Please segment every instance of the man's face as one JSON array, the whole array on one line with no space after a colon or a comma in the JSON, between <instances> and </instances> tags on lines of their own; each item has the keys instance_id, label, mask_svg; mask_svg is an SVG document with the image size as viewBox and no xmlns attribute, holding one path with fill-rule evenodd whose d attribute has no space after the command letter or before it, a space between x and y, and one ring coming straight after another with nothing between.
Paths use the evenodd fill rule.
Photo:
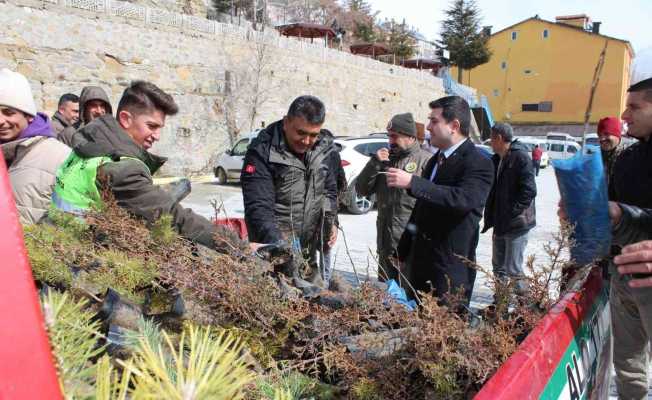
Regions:
<instances>
[{"instance_id":1,"label":"man's face","mask_svg":"<svg viewBox=\"0 0 652 400\"><path fill-rule=\"evenodd\" d=\"M161 130L165 124L165 114L159 110L155 109L149 112L135 115L128 111L124 110L120 111L119 116L119 122L121 126L134 141L145 150L150 149L154 143L160 140Z\"/></svg>"},{"instance_id":2,"label":"man's face","mask_svg":"<svg viewBox=\"0 0 652 400\"><path fill-rule=\"evenodd\" d=\"M429 121L427 129L430 133L430 144L436 147L445 149L449 147L454 143L452 138L456 129L459 129L459 121L455 119L451 122L447 122L442 115L442 108L436 108L431 110L429 117Z\"/></svg>"},{"instance_id":3,"label":"man's face","mask_svg":"<svg viewBox=\"0 0 652 400\"><path fill-rule=\"evenodd\" d=\"M647 141L652 134L652 102L646 98L646 91L640 91L638 92L632 92L628 93L626 108L622 115L621 119L627 123L628 127L628 135L641 140Z\"/></svg>"},{"instance_id":4,"label":"man's face","mask_svg":"<svg viewBox=\"0 0 652 400\"><path fill-rule=\"evenodd\" d=\"M312 149L317 141L320 133L322 124L316 125L308 123L303 117L289 117L285 116L283 122L283 126L286 141L292 152L300 155L304 154Z\"/></svg>"},{"instance_id":5,"label":"man's face","mask_svg":"<svg viewBox=\"0 0 652 400\"><path fill-rule=\"evenodd\" d=\"M618 137L609 134L605 132L598 132L599 143L602 150L605 151L610 151L616 148L620 143L621 139Z\"/></svg>"},{"instance_id":6,"label":"man's face","mask_svg":"<svg viewBox=\"0 0 652 400\"><path fill-rule=\"evenodd\" d=\"M22 131L26 129L30 122L33 121L33 117L13 108L4 106L0 106L0 142L3 143L9 142L15 140L19 136Z\"/></svg>"},{"instance_id":7,"label":"man's face","mask_svg":"<svg viewBox=\"0 0 652 400\"><path fill-rule=\"evenodd\" d=\"M58 110L61 115L71 124L76 123L79 119L79 103L68 101L66 101Z\"/></svg>"},{"instance_id":8,"label":"man's face","mask_svg":"<svg viewBox=\"0 0 652 400\"><path fill-rule=\"evenodd\" d=\"M392 131L388 131L388 136L390 148L394 148L402 150L406 150L413 144L416 139L410 136L405 135Z\"/></svg>"},{"instance_id":9,"label":"man's face","mask_svg":"<svg viewBox=\"0 0 652 400\"><path fill-rule=\"evenodd\" d=\"M490 136L490 144L493 151L498 154L502 154L503 151L506 145L505 140L504 142L503 137L499 135L492 132Z\"/></svg>"},{"instance_id":10,"label":"man's face","mask_svg":"<svg viewBox=\"0 0 652 400\"><path fill-rule=\"evenodd\" d=\"M95 119L100 117L106 114L107 110L106 103L100 100L91 100L85 103L84 110L84 119L85 123L89 123Z\"/></svg>"}]
</instances>

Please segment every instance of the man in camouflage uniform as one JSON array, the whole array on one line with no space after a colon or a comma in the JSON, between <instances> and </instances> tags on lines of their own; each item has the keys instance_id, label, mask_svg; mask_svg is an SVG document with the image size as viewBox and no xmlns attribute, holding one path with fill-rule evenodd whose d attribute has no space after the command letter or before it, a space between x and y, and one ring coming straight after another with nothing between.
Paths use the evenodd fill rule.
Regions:
<instances>
[{"instance_id":1,"label":"man in camouflage uniform","mask_svg":"<svg viewBox=\"0 0 652 400\"><path fill-rule=\"evenodd\" d=\"M387 186L386 175L382 173L391 167L402 169L409 173L420 176L427 162L431 158L432 154L421 148L417 138L417 131L415 122L411 113L396 115L392 118L387 127L390 145L390 149L382 148L372 157L356 180L356 192L363 196L376 195L378 208L377 227L377 251L379 259L378 276L381 281L398 278L399 274L395 266L391 263L390 258L394 252L405 229L417 199L409 195L406 189L391 188Z\"/></svg>"}]
</instances>

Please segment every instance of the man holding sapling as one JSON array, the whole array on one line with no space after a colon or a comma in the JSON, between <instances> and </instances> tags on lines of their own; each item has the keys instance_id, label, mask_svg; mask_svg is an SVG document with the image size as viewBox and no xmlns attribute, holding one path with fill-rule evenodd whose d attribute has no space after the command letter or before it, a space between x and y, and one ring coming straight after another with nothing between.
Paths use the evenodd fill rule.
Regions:
<instances>
[{"instance_id":1,"label":"man holding sapling","mask_svg":"<svg viewBox=\"0 0 652 400\"><path fill-rule=\"evenodd\" d=\"M190 240L223 252L242 251L248 247L231 230L214 224L190 210L180 206L170 193L153 184L152 176L164 163L167 159L153 154L148 151L160 138L167 116L177 115L178 107L171 96L150 82L134 81L125 90L119 103L115 118L109 112L96 117L74 135L75 148L73 152L58 170L56 186L52 199L53 206L63 211L82 214L92 209L100 209L103 203L100 192L105 187L109 189L118 204L134 215L152 223L165 214L171 215L174 228L182 236Z\"/></svg>"}]
</instances>

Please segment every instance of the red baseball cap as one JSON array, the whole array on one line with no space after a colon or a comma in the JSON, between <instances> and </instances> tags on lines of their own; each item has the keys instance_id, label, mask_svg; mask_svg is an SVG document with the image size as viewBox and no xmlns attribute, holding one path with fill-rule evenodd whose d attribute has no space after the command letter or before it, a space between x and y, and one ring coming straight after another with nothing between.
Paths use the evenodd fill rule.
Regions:
<instances>
[{"instance_id":1,"label":"red baseball cap","mask_svg":"<svg viewBox=\"0 0 652 400\"><path fill-rule=\"evenodd\" d=\"M620 138L622 134L622 124L620 119L616 117L605 117L599 121L597 129L597 134L603 133Z\"/></svg>"}]
</instances>

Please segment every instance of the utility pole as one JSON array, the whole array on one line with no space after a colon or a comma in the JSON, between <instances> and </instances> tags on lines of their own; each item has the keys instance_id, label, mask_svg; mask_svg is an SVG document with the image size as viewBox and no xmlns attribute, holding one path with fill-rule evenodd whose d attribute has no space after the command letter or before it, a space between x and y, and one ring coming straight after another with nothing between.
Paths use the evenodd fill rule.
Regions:
<instances>
[{"instance_id":1,"label":"utility pole","mask_svg":"<svg viewBox=\"0 0 652 400\"><path fill-rule=\"evenodd\" d=\"M594 73L587 109L585 113L584 124L584 128L582 142L582 152L584 152L586 148L586 137L588 133L589 127L589 123L591 115L594 97L598 85L605 60L606 52L608 44L608 39L606 39L604 46L598 60Z\"/></svg>"}]
</instances>

